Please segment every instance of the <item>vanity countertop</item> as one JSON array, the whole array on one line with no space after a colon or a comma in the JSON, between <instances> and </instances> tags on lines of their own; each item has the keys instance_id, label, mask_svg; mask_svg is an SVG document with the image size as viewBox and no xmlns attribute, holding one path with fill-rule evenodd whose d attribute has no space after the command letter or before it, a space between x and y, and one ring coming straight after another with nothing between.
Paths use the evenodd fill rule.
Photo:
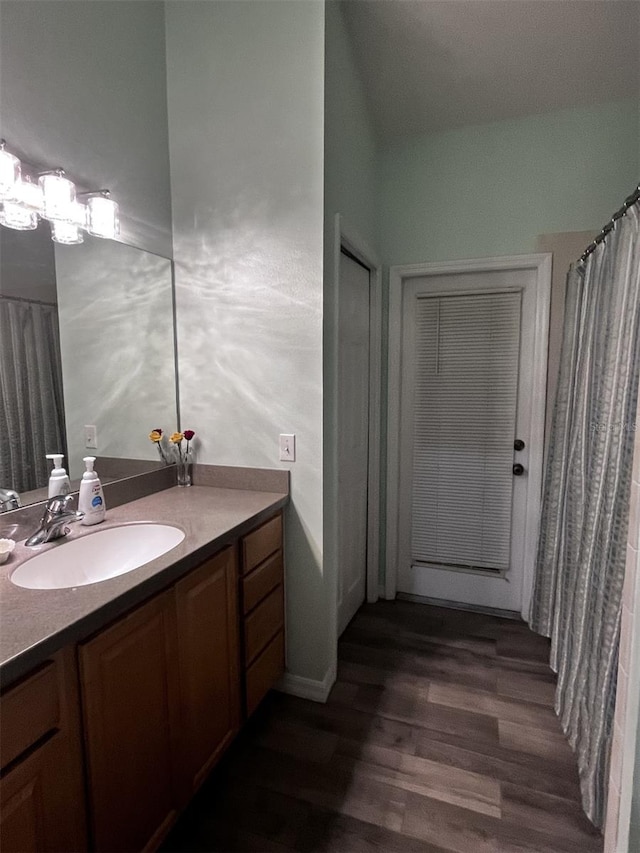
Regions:
<instances>
[{"instance_id":1,"label":"vanity countertop","mask_svg":"<svg viewBox=\"0 0 640 853\"><path fill-rule=\"evenodd\" d=\"M106 521L93 527L72 526L68 539L89 535L99 530L128 523L150 521L175 525L185 532L185 539L169 552L130 572L98 583L68 589L40 590L23 589L14 585L9 578L18 565L43 550L65 547L65 539L29 549L20 541L7 562L0 567L0 679L3 687L23 676L64 645L84 639L130 609L164 588L271 515L288 502L288 494L282 493L195 485L189 488L173 487L108 510Z\"/></svg>"}]
</instances>

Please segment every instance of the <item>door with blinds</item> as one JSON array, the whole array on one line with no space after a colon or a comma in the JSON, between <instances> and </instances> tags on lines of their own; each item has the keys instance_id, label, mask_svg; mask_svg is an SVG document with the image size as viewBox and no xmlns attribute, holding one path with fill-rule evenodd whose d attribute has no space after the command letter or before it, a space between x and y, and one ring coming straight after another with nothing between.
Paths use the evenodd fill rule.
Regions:
<instances>
[{"instance_id":1,"label":"door with blinds","mask_svg":"<svg viewBox=\"0 0 640 853\"><path fill-rule=\"evenodd\" d=\"M457 283L449 277L418 279L405 287L403 310L401 442L398 591L433 599L515 611L521 610L524 529L526 517L531 401L532 337L530 301L522 278L510 272L485 276L480 287L470 288L463 275Z\"/></svg>"}]
</instances>

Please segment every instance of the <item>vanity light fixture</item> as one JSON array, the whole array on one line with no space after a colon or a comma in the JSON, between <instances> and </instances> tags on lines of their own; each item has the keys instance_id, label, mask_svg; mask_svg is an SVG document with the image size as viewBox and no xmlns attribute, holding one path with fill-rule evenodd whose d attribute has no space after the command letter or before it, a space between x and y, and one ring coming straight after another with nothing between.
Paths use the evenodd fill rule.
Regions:
<instances>
[{"instance_id":1,"label":"vanity light fixture","mask_svg":"<svg viewBox=\"0 0 640 853\"><path fill-rule=\"evenodd\" d=\"M86 229L86 206L76 199L70 204L65 212L66 220L51 220L52 239L56 242L63 244L70 245L81 244L84 240L84 235L82 229Z\"/></svg>"},{"instance_id":2,"label":"vanity light fixture","mask_svg":"<svg viewBox=\"0 0 640 853\"><path fill-rule=\"evenodd\" d=\"M6 150L6 144L4 138L0 142L0 200L12 199L15 186L20 179L21 172L19 159Z\"/></svg>"},{"instance_id":3,"label":"vanity light fixture","mask_svg":"<svg viewBox=\"0 0 640 853\"><path fill-rule=\"evenodd\" d=\"M44 198L42 189L39 183L34 183L29 175L25 175L24 178L17 182L14 189L14 201L27 210L37 214L42 215L44 204Z\"/></svg>"},{"instance_id":4,"label":"vanity light fixture","mask_svg":"<svg viewBox=\"0 0 640 853\"><path fill-rule=\"evenodd\" d=\"M113 239L119 235L119 221L118 206L110 197L109 191L104 189L89 193L80 193L88 196L86 206L86 229L91 235L109 239Z\"/></svg>"},{"instance_id":5,"label":"vanity light fixture","mask_svg":"<svg viewBox=\"0 0 640 853\"><path fill-rule=\"evenodd\" d=\"M72 206L75 201L76 189L72 181L66 178L62 169L58 169L53 172L47 172L40 175L39 183L42 190L44 203L42 216L48 220L70 222L72 218Z\"/></svg>"},{"instance_id":6,"label":"vanity light fixture","mask_svg":"<svg viewBox=\"0 0 640 853\"><path fill-rule=\"evenodd\" d=\"M42 191L38 184L32 182L28 175L16 181L11 192L11 199L5 199L1 206L0 213L0 223L16 230L35 230L38 225L38 214L41 213L43 204Z\"/></svg>"},{"instance_id":7,"label":"vanity light fixture","mask_svg":"<svg viewBox=\"0 0 640 853\"><path fill-rule=\"evenodd\" d=\"M52 238L54 242L69 245L73 245L82 243L84 239L83 233L80 227L73 222L59 221L53 220L51 223Z\"/></svg>"},{"instance_id":8,"label":"vanity light fixture","mask_svg":"<svg viewBox=\"0 0 640 853\"><path fill-rule=\"evenodd\" d=\"M16 202L7 200L2 203L0 211L0 224L15 230L20 230L24 231L37 229L38 223L38 217L36 213Z\"/></svg>"},{"instance_id":9,"label":"vanity light fixture","mask_svg":"<svg viewBox=\"0 0 640 853\"><path fill-rule=\"evenodd\" d=\"M67 178L61 168L40 172L35 179L29 174L24 174L25 167L16 156L7 151L5 140L0 140L0 224L19 230L36 230L40 218L47 219L50 223L53 241L69 245L82 243L85 231L95 236L107 239L116 239L119 234L119 220L118 205L109 196L109 190L104 189L78 193L75 184ZM75 196L87 196L87 204L80 202Z\"/></svg>"}]
</instances>

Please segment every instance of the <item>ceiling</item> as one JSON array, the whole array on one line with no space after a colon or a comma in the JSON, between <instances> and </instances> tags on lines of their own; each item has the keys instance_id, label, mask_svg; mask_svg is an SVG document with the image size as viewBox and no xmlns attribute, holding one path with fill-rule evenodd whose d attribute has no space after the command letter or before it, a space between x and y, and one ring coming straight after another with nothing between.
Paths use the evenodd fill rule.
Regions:
<instances>
[{"instance_id":1,"label":"ceiling","mask_svg":"<svg viewBox=\"0 0 640 853\"><path fill-rule=\"evenodd\" d=\"M640 98L640 0L342 0L342 10L378 137L387 144L418 134L632 97Z\"/></svg>"}]
</instances>

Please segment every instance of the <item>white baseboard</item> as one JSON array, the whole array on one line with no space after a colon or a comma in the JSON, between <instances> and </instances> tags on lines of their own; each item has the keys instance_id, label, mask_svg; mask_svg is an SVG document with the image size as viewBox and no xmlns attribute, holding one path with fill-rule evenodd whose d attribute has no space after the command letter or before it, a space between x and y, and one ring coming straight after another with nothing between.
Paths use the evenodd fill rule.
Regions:
<instances>
[{"instance_id":1,"label":"white baseboard","mask_svg":"<svg viewBox=\"0 0 640 853\"><path fill-rule=\"evenodd\" d=\"M325 703L336 680L337 674L337 663L334 661L327 671L323 679L319 680L312 679L286 672L275 687L281 692L318 702Z\"/></svg>"}]
</instances>

